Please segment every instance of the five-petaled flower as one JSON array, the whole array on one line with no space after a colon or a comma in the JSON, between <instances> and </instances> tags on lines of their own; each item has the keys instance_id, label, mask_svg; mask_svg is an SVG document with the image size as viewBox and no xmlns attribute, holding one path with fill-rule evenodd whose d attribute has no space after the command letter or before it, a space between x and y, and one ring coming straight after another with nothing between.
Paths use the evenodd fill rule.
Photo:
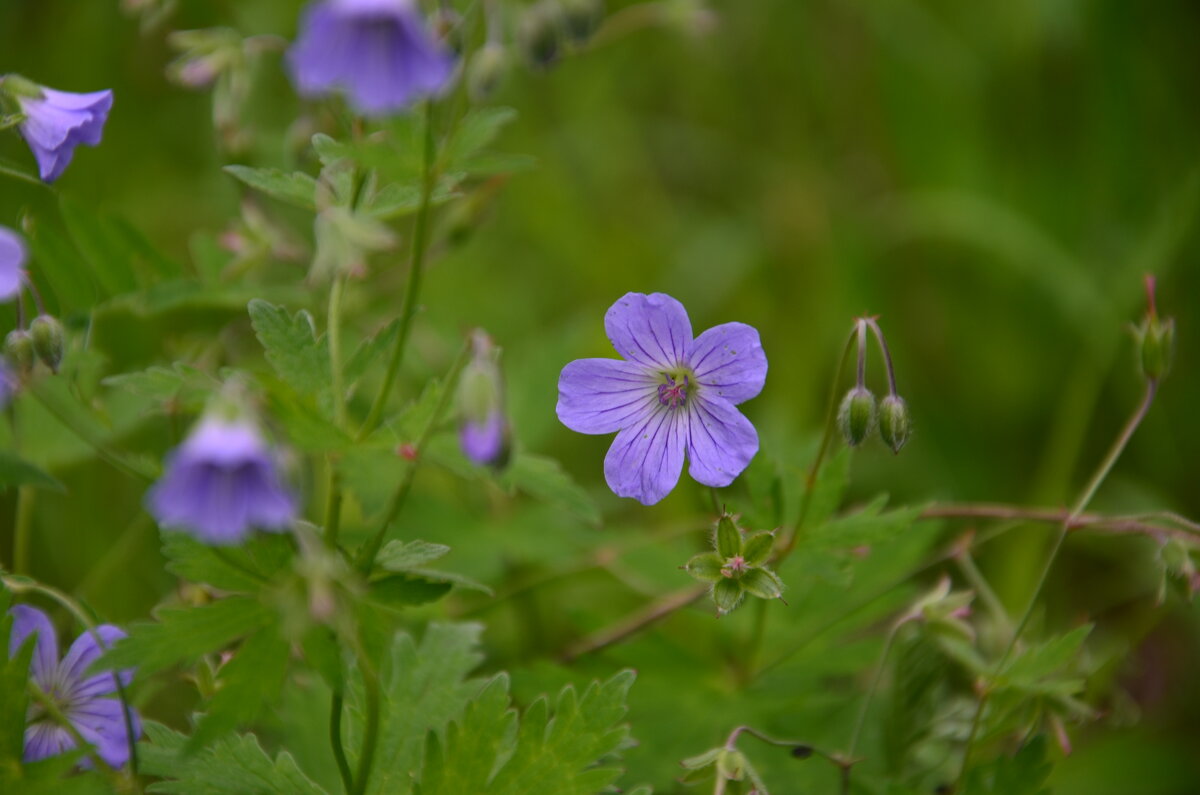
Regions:
<instances>
[{"instance_id":1,"label":"five-petaled flower","mask_svg":"<svg viewBox=\"0 0 1200 795\"><path fill-rule=\"evenodd\" d=\"M309 7L302 20L300 34L288 54L291 73L299 93L306 98L314 98L337 91L344 91L350 103L359 112L368 116L382 116L403 110L419 98L440 93L447 85L454 71L454 56L430 31L413 0L320 0Z\"/></svg>"},{"instance_id":2,"label":"five-petaled flower","mask_svg":"<svg viewBox=\"0 0 1200 795\"><path fill-rule=\"evenodd\" d=\"M25 118L18 128L36 158L42 180L51 183L60 177L72 160L75 148L82 144L96 147L101 141L104 126L113 103L113 94L111 90L87 93L65 92L39 86L37 92L19 92L14 95Z\"/></svg>"},{"instance_id":3,"label":"five-petaled flower","mask_svg":"<svg viewBox=\"0 0 1200 795\"><path fill-rule=\"evenodd\" d=\"M189 532L205 543L213 545L239 544L256 527L268 530L284 530L293 522L297 511L296 500L284 483L278 468L275 451L267 444L256 424L245 417L229 418L212 411L170 457L164 474L147 495L147 507L162 526Z\"/></svg>"},{"instance_id":4,"label":"five-petaled flower","mask_svg":"<svg viewBox=\"0 0 1200 795\"><path fill-rule=\"evenodd\" d=\"M629 293L617 301L605 315L605 328L610 341L625 360L583 359L572 362L561 371L557 415L568 428L590 434L618 433L604 461L605 480L618 496L632 497L647 505L660 501L679 481L686 450L690 475L700 483L715 487L728 486L747 466L760 446L755 428L734 406L758 395L765 382L767 363L757 331L747 324L732 322L713 327L694 339L685 307L669 295Z\"/></svg>"},{"instance_id":5,"label":"five-petaled flower","mask_svg":"<svg viewBox=\"0 0 1200 795\"><path fill-rule=\"evenodd\" d=\"M131 707L125 712L119 699L112 697L118 690L116 675L110 671L90 674L89 669L104 651L126 635L120 628L106 624L83 632L72 644L63 658L59 660L57 639L53 626L45 613L31 606L17 605L9 611L13 619L8 656L14 657L30 635L35 635L30 672L32 681L70 727L63 726L47 707L35 699L31 700L24 736L24 760L29 763L77 748L76 735L94 747L96 754L108 765L118 769L129 760L131 743L141 734L139 715ZM132 678L132 669L119 671L121 683L127 685Z\"/></svg>"},{"instance_id":6,"label":"five-petaled flower","mask_svg":"<svg viewBox=\"0 0 1200 795\"><path fill-rule=\"evenodd\" d=\"M25 244L19 235L15 231L0 225L0 301L7 301L13 299L19 294L25 274L23 269L27 256Z\"/></svg>"}]
</instances>

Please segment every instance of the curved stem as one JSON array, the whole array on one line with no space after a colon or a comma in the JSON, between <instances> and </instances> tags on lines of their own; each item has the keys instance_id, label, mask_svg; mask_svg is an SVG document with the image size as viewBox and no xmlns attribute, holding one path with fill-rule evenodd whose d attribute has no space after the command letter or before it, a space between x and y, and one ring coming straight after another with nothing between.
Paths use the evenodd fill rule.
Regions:
<instances>
[{"instance_id":1,"label":"curved stem","mask_svg":"<svg viewBox=\"0 0 1200 795\"><path fill-rule=\"evenodd\" d=\"M368 656L362 642L359 638L356 643L359 666L363 679L366 708L366 722L363 743L353 787L352 795L362 795L366 790L377 745L382 704L382 694L378 674Z\"/></svg>"},{"instance_id":2,"label":"curved stem","mask_svg":"<svg viewBox=\"0 0 1200 795\"><path fill-rule=\"evenodd\" d=\"M344 698L341 692L336 691L332 694L330 709L330 740L333 753L343 785L345 792L350 793L354 788L354 780L342 741L341 728Z\"/></svg>"},{"instance_id":3,"label":"curved stem","mask_svg":"<svg viewBox=\"0 0 1200 795\"><path fill-rule=\"evenodd\" d=\"M388 529L400 512L411 489L420 460L420 453L437 427L454 394L458 378L468 358L470 350L470 343L468 339L463 345L445 378L442 394L415 444L418 458L411 463L393 494L384 518L376 533L361 550L357 562L359 569L366 574L370 572L375 558L382 545Z\"/></svg>"},{"instance_id":4,"label":"curved stem","mask_svg":"<svg viewBox=\"0 0 1200 795\"><path fill-rule=\"evenodd\" d=\"M882 678L883 671L901 626L901 622L895 622L887 636L868 689L859 708L848 747L847 755L853 758L872 701Z\"/></svg>"},{"instance_id":5,"label":"curved stem","mask_svg":"<svg viewBox=\"0 0 1200 795\"><path fill-rule=\"evenodd\" d=\"M1067 536L1110 472L1149 410L1157 393L1157 380L1148 380L1142 401L1128 421L1075 503L1071 511L1063 520L1024 610L1004 651L988 679L993 681L1005 667L1031 618L1037 602L1048 580L1050 572ZM990 695L990 682L985 682L974 712L959 772L957 789L961 789L969 767L971 753L982 722L982 715Z\"/></svg>"},{"instance_id":6,"label":"curved stem","mask_svg":"<svg viewBox=\"0 0 1200 795\"><path fill-rule=\"evenodd\" d=\"M420 202L414 228L412 253L408 280L401 311L399 333L388 364L383 383L357 436L359 441L370 435L378 426L401 365L408 341L420 291L425 256L428 245L430 212L436 180L436 142L434 130L434 100L427 100L425 107L425 124L423 174Z\"/></svg>"},{"instance_id":7,"label":"curved stem","mask_svg":"<svg viewBox=\"0 0 1200 795\"><path fill-rule=\"evenodd\" d=\"M889 389L889 394L893 396L897 395L896 381L892 359L886 340L878 323L875 318L866 318L865 322L870 328L879 344L881 353L885 363L887 373Z\"/></svg>"}]
</instances>

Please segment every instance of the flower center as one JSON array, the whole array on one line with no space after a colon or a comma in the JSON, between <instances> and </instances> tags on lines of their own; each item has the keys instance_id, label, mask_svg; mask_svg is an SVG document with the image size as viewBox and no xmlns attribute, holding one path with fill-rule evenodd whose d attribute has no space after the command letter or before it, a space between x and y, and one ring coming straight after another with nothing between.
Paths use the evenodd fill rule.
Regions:
<instances>
[{"instance_id":1,"label":"flower center","mask_svg":"<svg viewBox=\"0 0 1200 795\"><path fill-rule=\"evenodd\" d=\"M690 381L689 377L686 373L682 374L676 374L664 373L665 381L658 386L658 399L660 404L674 410L686 402Z\"/></svg>"}]
</instances>

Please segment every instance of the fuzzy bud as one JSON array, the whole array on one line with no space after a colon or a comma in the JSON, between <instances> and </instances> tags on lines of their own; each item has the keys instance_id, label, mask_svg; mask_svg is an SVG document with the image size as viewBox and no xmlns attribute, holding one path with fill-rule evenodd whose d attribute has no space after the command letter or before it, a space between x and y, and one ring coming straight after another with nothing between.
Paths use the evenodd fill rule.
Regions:
<instances>
[{"instance_id":1,"label":"fuzzy bud","mask_svg":"<svg viewBox=\"0 0 1200 795\"><path fill-rule=\"evenodd\" d=\"M65 342L65 333L62 325L55 317L47 315L40 315L32 321L30 328L30 335L32 339L33 348L37 355L53 372L57 373L64 354Z\"/></svg>"},{"instance_id":2,"label":"fuzzy bud","mask_svg":"<svg viewBox=\"0 0 1200 795\"><path fill-rule=\"evenodd\" d=\"M897 395L887 395L879 405L879 429L884 442L897 454L906 443L911 433L911 418L906 402Z\"/></svg>"},{"instance_id":3,"label":"fuzzy bud","mask_svg":"<svg viewBox=\"0 0 1200 795\"><path fill-rule=\"evenodd\" d=\"M460 432L460 445L465 455L477 464L502 467L507 463L511 450L510 430L504 408L505 389L499 362L500 352L483 330L476 330L472 336L473 357L465 367L460 378L457 399L462 421Z\"/></svg>"},{"instance_id":4,"label":"fuzzy bud","mask_svg":"<svg viewBox=\"0 0 1200 795\"><path fill-rule=\"evenodd\" d=\"M32 371L36 361L36 355L32 336L28 331L17 329L8 333L5 340L4 353L19 375L23 377L28 376Z\"/></svg>"},{"instance_id":5,"label":"fuzzy bud","mask_svg":"<svg viewBox=\"0 0 1200 795\"><path fill-rule=\"evenodd\" d=\"M508 71L508 55L503 46L497 43L491 42L484 45L471 59L467 69L466 82L469 95L476 102L483 101L491 97L500 85Z\"/></svg>"},{"instance_id":6,"label":"fuzzy bud","mask_svg":"<svg viewBox=\"0 0 1200 795\"><path fill-rule=\"evenodd\" d=\"M550 0L544 0L526 9L520 21L517 38L519 47L531 65L541 68L547 68L560 58L562 46L562 33L563 23L561 6Z\"/></svg>"},{"instance_id":7,"label":"fuzzy bud","mask_svg":"<svg viewBox=\"0 0 1200 795\"><path fill-rule=\"evenodd\" d=\"M604 0L562 0L563 18L563 25L567 36L574 44L579 45L586 43L600 26L604 19L605 13L605 5Z\"/></svg>"},{"instance_id":8,"label":"fuzzy bud","mask_svg":"<svg viewBox=\"0 0 1200 795\"><path fill-rule=\"evenodd\" d=\"M1139 364L1146 379L1159 380L1169 372L1174 345L1174 318L1163 320L1155 316L1147 318L1137 331Z\"/></svg>"},{"instance_id":9,"label":"fuzzy bud","mask_svg":"<svg viewBox=\"0 0 1200 795\"><path fill-rule=\"evenodd\" d=\"M875 396L863 386L857 386L849 391L841 403L838 415L838 422L843 436L849 446L855 447L861 444L875 428L877 417L877 408Z\"/></svg>"}]
</instances>

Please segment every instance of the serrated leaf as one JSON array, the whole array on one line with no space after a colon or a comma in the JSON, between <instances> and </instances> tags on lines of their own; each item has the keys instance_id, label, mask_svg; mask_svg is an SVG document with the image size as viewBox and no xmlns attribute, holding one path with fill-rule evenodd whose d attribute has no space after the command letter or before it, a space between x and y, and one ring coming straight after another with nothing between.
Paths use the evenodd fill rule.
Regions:
<instances>
[{"instance_id":1,"label":"serrated leaf","mask_svg":"<svg viewBox=\"0 0 1200 795\"><path fill-rule=\"evenodd\" d=\"M408 634L400 633L393 639L380 672L384 694L383 717L376 757L366 791L374 795L402 795L411 791L414 773L420 766L424 742L428 731L441 732L451 720L459 716L470 698L480 691L481 681L465 678L483 660L478 648L482 625L435 623L429 625L419 647ZM361 747L363 708L361 684L356 681L349 693L345 743L353 758Z\"/></svg>"},{"instance_id":2,"label":"serrated leaf","mask_svg":"<svg viewBox=\"0 0 1200 795\"><path fill-rule=\"evenodd\" d=\"M1013 756L1004 755L993 762L973 768L968 774L962 795L1048 795L1049 790L1045 785L1053 767L1046 759L1046 741L1044 736L1039 735L1025 745Z\"/></svg>"},{"instance_id":3,"label":"serrated leaf","mask_svg":"<svg viewBox=\"0 0 1200 795\"><path fill-rule=\"evenodd\" d=\"M114 669L136 667L139 676L145 676L179 663L191 662L206 654L222 650L235 640L270 623L275 615L254 598L234 596L203 607L161 609L157 614L158 621L135 623L129 627L129 636L119 641L103 657L96 667Z\"/></svg>"},{"instance_id":4,"label":"serrated leaf","mask_svg":"<svg viewBox=\"0 0 1200 795\"><path fill-rule=\"evenodd\" d=\"M289 646L274 628L266 628L247 638L228 663L222 666L217 680L219 689L207 703L207 711L200 719L194 733L185 746L185 753L192 753L224 734L253 721L267 704L272 703L278 696L285 679L289 654Z\"/></svg>"},{"instance_id":5,"label":"serrated leaf","mask_svg":"<svg viewBox=\"0 0 1200 795\"><path fill-rule=\"evenodd\" d=\"M625 715L627 693L635 678L632 671L623 671L604 683L592 682L580 697L571 685L561 691L552 716L546 698L537 699L518 722L509 700L507 676L498 675L468 709L462 720L446 732L445 743L431 742L417 791L423 795L453 795L468 792L484 795L521 795L532 792L553 792L557 795L585 795L605 791L620 775L621 769L611 764L615 755L629 744L629 727L618 723Z\"/></svg>"},{"instance_id":6,"label":"serrated leaf","mask_svg":"<svg viewBox=\"0 0 1200 795\"><path fill-rule=\"evenodd\" d=\"M187 533L166 531L162 535L162 551L167 561L166 566L167 570L184 580L234 592L254 592L260 588L266 577L252 568L239 550L229 549L220 551L198 541Z\"/></svg>"},{"instance_id":7,"label":"serrated leaf","mask_svg":"<svg viewBox=\"0 0 1200 795\"><path fill-rule=\"evenodd\" d=\"M499 477L501 483L507 487L518 489L539 499L558 505L591 524L599 525L601 517L599 509L589 495L570 478L557 461L549 458L526 453L518 453Z\"/></svg>"},{"instance_id":8,"label":"serrated leaf","mask_svg":"<svg viewBox=\"0 0 1200 795\"><path fill-rule=\"evenodd\" d=\"M317 337L313 320L307 311L302 310L293 315L285 308L259 299L249 301L248 310L255 333L263 347L268 361L282 379L303 395L316 395L328 390L330 381L329 349Z\"/></svg>"},{"instance_id":9,"label":"serrated leaf","mask_svg":"<svg viewBox=\"0 0 1200 795\"><path fill-rule=\"evenodd\" d=\"M1084 641L1092 630L1092 625L1088 624L1077 628L1066 634L1029 647L1012 659L1002 672L1000 682L1017 688L1029 688L1044 678L1063 672L1077 655Z\"/></svg>"},{"instance_id":10,"label":"serrated leaf","mask_svg":"<svg viewBox=\"0 0 1200 795\"><path fill-rule=\"evenodd\" d=\"M423 605L436 601L449 594L453 586L448 582L435 580L406 573L397 573L371 581L369 588L369 598L385 606L397 609Z\"/></svg>"},{"instance_id":11,"label":"serrated leaf","mask_svg":"<svg viewBox=\"0 0 1200 795\"><path fill-rule=\"evenodd\" d=\"M229 165L224 167L225 171L247 185L287 204L311 210L315 210L316 181L312 176L301 172L287 173L272 168L254 168L238 165Z\"/></svg>"},{"instance_id":12,"label":"serrated leaf","mask_svg":"<svg viewBox=\"0 0 1200 795\"><path fill-rule=\"evenodd\" d=\"M181 362L177 362L171 368L156 366L140 371L109 376L101 381L104 385L154 399L162 404L169 404L174 410L193 411L203 407L216 384L211 378L199 370Z\"/></svg>"},{"instance_id":13,"label":"serrated leaf","mask_svg":"<svg viewBox=\"0 0 1200 795\"><path fill-rule=\"evenodd\" d=\"M368 198L363 209L366 213L377 220L390 220L417 212L421 202L421 187L419 183L389 183ZM459 196L456 190L459 180L448 177L443 177L438 180L430 197L431 206L440 206Z\"/></svg>"},{"instance_id":14,"label":"serrated leaf","mask_svg":"<svg viewBox=\"0 0 1200 795\"><path fill-rule=\"evenodd\" d=\"M176 795L276 795L283 792L292 795L326 795L324 791L303 774L290 754L281 753L272 760L263 750L254 735L241 735L222 739L210 747L190 756L183 753L187 737L153 721L145 721L143 725L147 741L138 744L138 754L141 773L164 779L148 786L148 792Z\"/></svg>"},{"instance_id":15,"label":"serrated leaf","mask_svg":"<svg viewBox=\"0 0 1200 795\"><path fill-rule=\"evenodd\" d=\"M28 485L60 492L66 492L65 486L59 481L41 469L7 450L0 450L0 487L7 487Z\"/></svg>"}]
</instances>

